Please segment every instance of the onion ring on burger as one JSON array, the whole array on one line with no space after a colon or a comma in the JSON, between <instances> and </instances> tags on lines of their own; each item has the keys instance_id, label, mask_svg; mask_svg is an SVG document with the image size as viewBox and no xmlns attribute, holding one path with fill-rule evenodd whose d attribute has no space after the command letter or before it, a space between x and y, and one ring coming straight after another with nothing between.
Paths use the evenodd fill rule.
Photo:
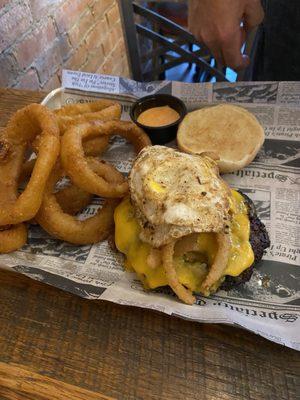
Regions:
<instances>
[{"instance_id":1,"label":"onion ring on burger","mask_svg":"<svg viewBox=\"0 0 300 400\"><path fill-rule=\"evenodd\" d=\"M216 233L216 237L218 248L213 263L210 268L209 272L201 286L201 292L205 295L209 294L209 289L216 283L220 280L223 275L226 268L229 256L231 245L229 235L225 233Z\"/></svg>"},{"instance_id":2,"label":"onion ring on burger","mask_svg":"<svg viewBox=\"0 0 300 400\"><path fill-rule=\"evenodd\" d=\"M190 252L198 252L199 250L198 239L198 235L194 233L189 235L182 237L178 240L177 239L175 250L174 252L175 256L182 256L187 253Z\"/></svg>"},{"instance_id":3,"label":"onion ring on burger","mask_svg":"<svg viewBox=\"0 0 300 400\"><path fill-rule=\"evenodd\" d=\"M180 300L187 304L191 305L195 303L195 297L193 296L191 291L187 289L179 282L177 274L174 266L173 259L175 241L174 241L162 247L162 255L163 265L166 275L168 282L168 284L176 294Z\"/></svg>"}]
</instances>

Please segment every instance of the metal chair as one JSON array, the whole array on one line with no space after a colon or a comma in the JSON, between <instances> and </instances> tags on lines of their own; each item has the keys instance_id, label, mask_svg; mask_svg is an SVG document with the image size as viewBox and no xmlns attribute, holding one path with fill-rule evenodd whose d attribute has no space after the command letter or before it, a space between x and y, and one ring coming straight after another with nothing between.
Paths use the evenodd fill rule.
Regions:
<instances>
[{"instance_id":1,"label":"metal chair","mask_svg":"<svg viewBox=\"0 0 300 400\"><path fill-rule=\"evenodd\" d=\"M119 4L130 66L133 79L139 81L147 81L164 79L165 73L167 70L183 63L195 64L198 70L200 82L210 81L214 76L217 81L228 81L223 70L214 66L214 61L208 49L198 42L193 35L179 25L160 15L154 11L149 9L144 6L147 2L143 1L143 6L130 0L119 0ZM166 31L168 32L168 36L161 33Z\"/></svg>"}]
</instances>

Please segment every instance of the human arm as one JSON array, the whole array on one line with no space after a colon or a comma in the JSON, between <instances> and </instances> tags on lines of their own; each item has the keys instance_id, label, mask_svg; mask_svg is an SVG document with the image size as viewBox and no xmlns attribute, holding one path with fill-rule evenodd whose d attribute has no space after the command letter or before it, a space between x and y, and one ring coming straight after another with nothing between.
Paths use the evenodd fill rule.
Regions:
<instances>
[{"instance_id":1,"label":"human arm","mask_svg":"<svg viewBox=\"0 0 300 400\"><path fill-rule=\"evenodd\" d=\"M189 29L197 39L208 47L219 64L238 70L245 68L249 62L248 56L241 54L241 48L246 39L247 33L262 22L264 15L260 0L189 0Z\"/></svg>"}]
</instances>

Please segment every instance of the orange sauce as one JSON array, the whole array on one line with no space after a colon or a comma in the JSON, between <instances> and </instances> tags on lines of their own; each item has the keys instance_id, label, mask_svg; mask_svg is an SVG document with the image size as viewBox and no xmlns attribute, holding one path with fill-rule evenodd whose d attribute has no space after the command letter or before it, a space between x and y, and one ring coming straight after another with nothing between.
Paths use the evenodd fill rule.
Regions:
<instances>
[{"instance_id":1,"label":"orange sauce","mask_svg":"<svg viewBox=\"0 0 300 400\"><path fill-rule=\"evenodd\" d=\"M151 127L159 127L168 125L173 123L177 121L180 117L179 113L170 107L168 106L157 107L151 108L146 110L140 114L137 120L140 124Z\"/></svg>"}]
</instances>

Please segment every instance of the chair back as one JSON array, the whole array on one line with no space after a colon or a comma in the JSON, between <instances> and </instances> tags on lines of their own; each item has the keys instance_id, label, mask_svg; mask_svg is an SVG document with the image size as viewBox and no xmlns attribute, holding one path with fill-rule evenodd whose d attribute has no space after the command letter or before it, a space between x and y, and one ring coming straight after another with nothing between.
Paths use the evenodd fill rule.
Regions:
<instances>
[{"instance_id":1,"label":"chair back","mask_svg":"<svg viewBox=\"0 0 300 400\"><path fill-rule=\"evenodd\" d=\"M210 81L214 77L219 81L229 81L224 74L224 70L214 66L214 60L208 49L197 41L195 37L184 28L145 6L148 2L144 1L142 6L136 2L129 0L119 0L119 5L122 21L130 68L133 79L139 81L147 81L163 79L167 70L183 63L195 64L200 78L200 82ZM168 31L168 36L162 33Z\"/></svg>"}]
</instances>

